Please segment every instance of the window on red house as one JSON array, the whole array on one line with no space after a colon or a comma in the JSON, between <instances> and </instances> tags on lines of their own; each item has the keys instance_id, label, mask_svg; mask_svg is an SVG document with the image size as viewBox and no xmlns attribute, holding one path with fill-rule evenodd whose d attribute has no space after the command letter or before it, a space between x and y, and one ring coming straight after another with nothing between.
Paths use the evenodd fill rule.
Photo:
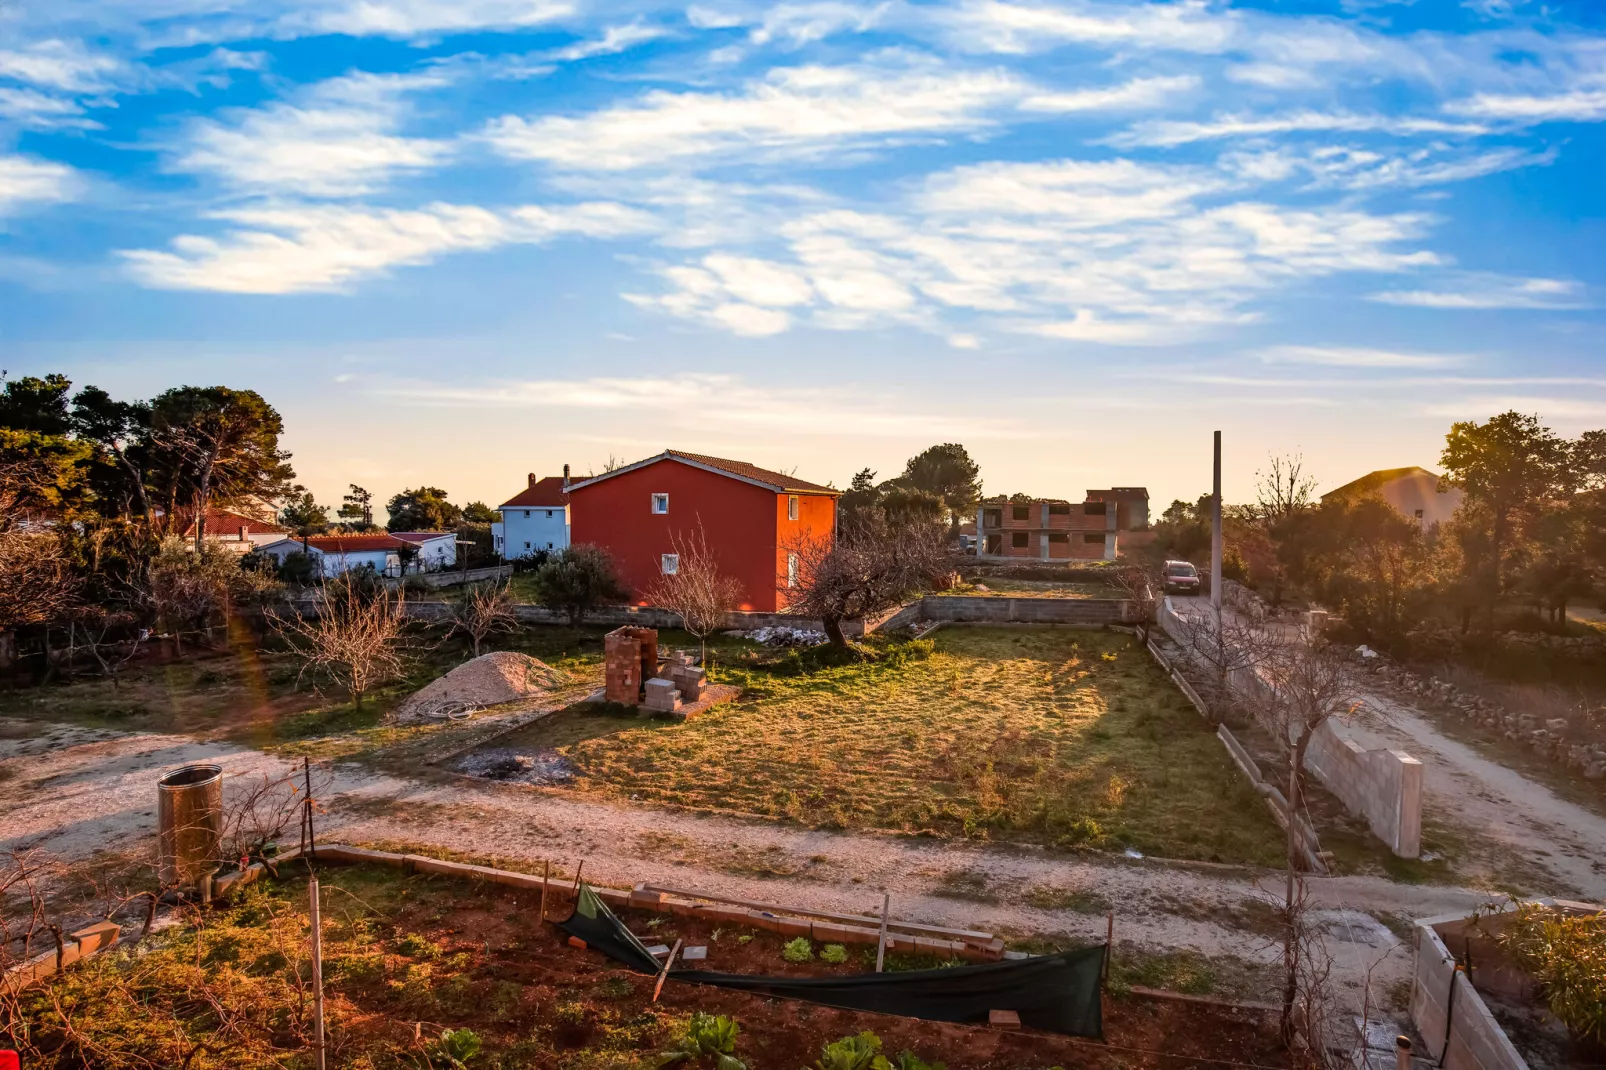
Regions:
<instances>
[{"instance_id":1,"label":"window on red house","mask_svg":"<svg viewBox=\"0 0 1606 1070\"><path fill-rule=\"evenodd\" d=\"M679 554L663 554L661 557L661 570L664 575L672 575L678 572Z\"/></svg>"},{"instance_id":2,"label":"window on red house","mask_svg":"<svg viewBox=\"0 0 1606 1070\"><path fill-rule=\"evenodd\" d=\"M653 514L667 514L669 507L669 497L667 493L653 493L651 496L651 510Z\"/></svg>"}]
</instances>

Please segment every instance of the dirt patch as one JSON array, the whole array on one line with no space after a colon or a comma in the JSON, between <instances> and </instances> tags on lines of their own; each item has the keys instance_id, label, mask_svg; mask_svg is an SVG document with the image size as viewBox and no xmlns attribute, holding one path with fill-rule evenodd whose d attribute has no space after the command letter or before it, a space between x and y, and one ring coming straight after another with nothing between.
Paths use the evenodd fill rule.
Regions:
<instances>
[{"instance_id":1,"label":"dirt patch","mask_svg":"<svg viewBox=\"0 0 1606 1070\"><path fill-rule=\"evenodd\" d=\"M546 786L566 784L574 778L574 769L567 759L551 748L539 748L532 752L524 752L506 747L494 747L472 752L457 761L454 767L458 772L486 779Z\"/></svg>"},{"instance_id":2,"label":"dirt patch","mask_svg":"<svg viewBox=\"0 0 1606 1070\"><path fill-rule=\"evenodd\" d=\"M394 712L395 723L402 724L460 718L484 708L539 696L566 683L568 675L537 659L517 652L499 651L483 655L455 668L405 700Z\"/></svg>"}]
</instances>

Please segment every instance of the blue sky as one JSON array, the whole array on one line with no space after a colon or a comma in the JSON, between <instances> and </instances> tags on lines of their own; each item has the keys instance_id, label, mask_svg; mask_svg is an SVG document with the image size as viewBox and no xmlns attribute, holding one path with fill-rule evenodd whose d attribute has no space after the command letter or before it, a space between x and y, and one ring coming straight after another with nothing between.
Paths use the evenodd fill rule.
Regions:
<instances>
[{"instance_id":1,"label":"blue sky","mask_svg":"<svg viewBox=\"0 0 1606 1070\"><path fill-rule=\"evenodd\" d=\"M843 485L860 466L891 474L919 447L957 439L980 460L988 491L1072 495L1087 487L1146 483L1162 501L1206 489L1210 430L1226 432L1230 496L1246 497L1267 454L1300 451L1326 487L1381 466L1434 463L1447 423L1517 406L1569 433L1606 425L1606 136L1606 15L1599 4L1510 0L1110 3L1011 0L588 5L581 0L151 0L16 0L0 7L0 364L15 375L57 370L132 397L186 381L258 388L283 412L300 477L331 504L351 481L384 495L423 482L494 503L514 494L528 471L586 470L674 447L738 457Z\"/></svg>"}]
</instances>

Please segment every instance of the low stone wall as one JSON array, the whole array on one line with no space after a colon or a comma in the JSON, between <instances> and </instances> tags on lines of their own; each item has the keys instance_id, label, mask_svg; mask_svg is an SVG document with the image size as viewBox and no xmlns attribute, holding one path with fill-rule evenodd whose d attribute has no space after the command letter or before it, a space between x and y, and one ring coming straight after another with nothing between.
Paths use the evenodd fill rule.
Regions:
<instances>
[{"instance_id":1,"label":"low stone wall","mask_svg":"<svg viewBox=\"0 0 1606 1070\"><path fill-rule=\"evenodd\" d=\"M511 565L501 565L467 570L449 569L431 572L417 572L408 574L407 581L420 581L434 588L448 587L466 583L472 583L511 576L513 570Z\"/></svg>"},{"instance_id":2,"label":"low stone wall","mask_svg":"<svg viewBox=\"0 0 1606 1070\"><path fill-rule=\"evenodd\" d=\"M1416 858L1420 853L1422 763L1403 751L1383 749L1368 750L1352 739L1342 725L1329 718L1314 734L1307 750L1305 767L1314 777L1340 799L1351 813L1365 818L1372 832L1400 857ZM1263 700L1269 685L1256 667L1241 667L1228 675L1228 687L1235 693ZM1187 624L1166 597L1157 609L1157 623L1184 649L1188 648ZM1250 701L1251 706L1263 705L1262 701Z\"/></svg>"},{"instance_id":3,"label":"low stone wall","mask_svg":"<svg viewBox=\"0 0 1606 1070\"><path fill-rule=\"evenodd\" d=\"M671 611L656 607L624 606L603 606L590 611L584 616L583 625L612 628L625 625L663 629L678 628L681 623L679 616ZM778 613L737 611L728 614L722 629L747 631L780 626L818 631L822 629L821 621ZM404 604L404 612L409 619L439 623L451 618L455 603L443 601L407 600ZM568 614L535 605L517 604L513 611L518 621L529 624L568 625ZM866 621L843 621L841 630L851 638L861 638L866 632ZM291 602L292 607L303 616L316 616L317 604L313 599ZM878 623L873 617L869 630L874 631Z\"/></svg>"},{"instance_id":4,"label":"low stone wall","mask_svg":"<svg viewBox=\"0 0 1606 1070\"><path fill-rule=\"evenodd\" d=\"M1365 817L1372 832L1400 857L1413 858L1420 856L1423 763L1401 750L1368 750L1355 741L1340 723L1330 719L1315 731L1306 753L1305 766L1354 813Z\"/></svg>"},{"instance_id":5,"label":"low stone wall","mask_svg":"<svg viewBox=\"0 0 1606 1070\"><path fill-rule=\"evenodd\" d=\"M1118 599L1014 598L996 596L928 595L921 599L921 620L961 623L1026 623L1059 624L1092 627L1131 622L1134 618L1130 602Z\"/></svg>"}]
</instances>

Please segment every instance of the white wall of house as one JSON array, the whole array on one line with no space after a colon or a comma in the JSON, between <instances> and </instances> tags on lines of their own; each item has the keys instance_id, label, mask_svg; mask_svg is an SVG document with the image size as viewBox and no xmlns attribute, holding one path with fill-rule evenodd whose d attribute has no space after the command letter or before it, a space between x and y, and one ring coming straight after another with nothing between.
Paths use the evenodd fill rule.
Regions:
<instances>
[{"instance_id":1,"label":"white wall of house","mask_svg":"<svg viewBox=\"0 0 1606 1070\"><path fill-rule=\"evenodd\" d=\"M348 569L369 566L382 576L396 576L400 573L399 557L394 550L355 551L337 554L323 552L313 546L305 549L318 564L321 575L327 577L337 575ZM294 539L282 539L277 542L261 548L263 553L272 556L282 565L290 554L303 552L302 542Z\"/></svg>"},{"instance_id":2,"label":"white wall of house","mask_svg":"<svg viewBox=\"0 0 1606 1070\"><path fill-rule=\"evenodd\" d=\"M503 557L509 560L528 557L541 550L559 551L569 546L569 506L505 507L501 508L503 535Z\"/></svg>"},{"instance_id":3,"label":"white wall of house","mask_svg":"<svg viewBox=\"0 0 1606 1070\"><path fill-rule=\"evenodd\" d=\"M500 556L504 554L504 523L498 520L490 525L493 552Z\"/></svg>"},{"instance_id":4,"label":"white wall of house","mask_svg":"<svg viewBox=\"0 0 1606 1070\"><path fill-rule=\"evenodd\" d=\"M455 567L456 563L456 533L449 533L414 545L418 546L418 555L409 566L411 570L433 572Z\"/></svg>"}]
</instances>

